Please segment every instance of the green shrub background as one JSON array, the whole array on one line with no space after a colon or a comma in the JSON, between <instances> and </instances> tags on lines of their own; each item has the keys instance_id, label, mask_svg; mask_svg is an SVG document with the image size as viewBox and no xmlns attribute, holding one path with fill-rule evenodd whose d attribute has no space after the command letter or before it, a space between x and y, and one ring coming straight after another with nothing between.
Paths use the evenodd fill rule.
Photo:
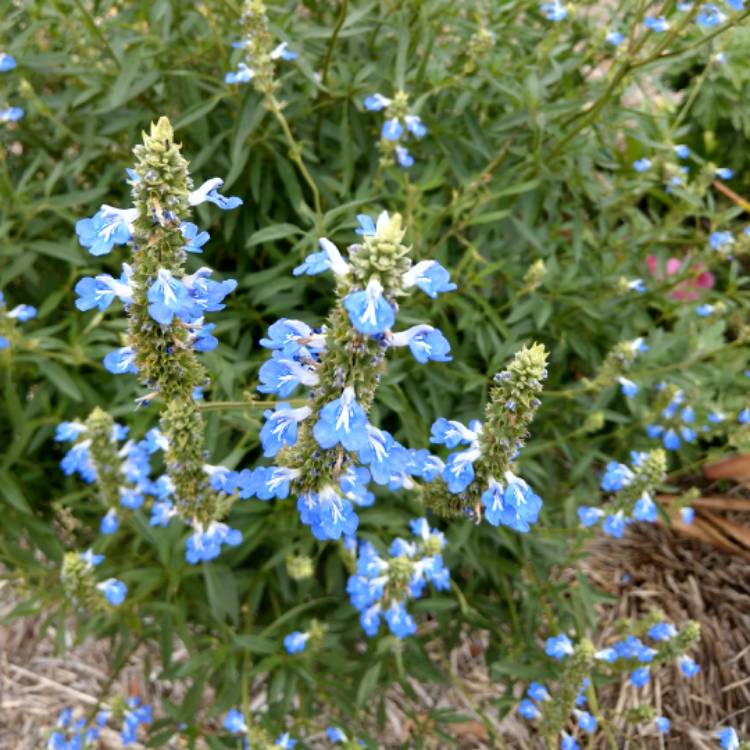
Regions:
<instances>
[{"instance_id":1,"label":"green shrub background","mask_svg":"<svg viewBox=\"0 0 750 750\"><path fill-rule=\"evenodd\" d=\"M419 366L406 355L393 356L372 419L410 447L423 447L437 416L467 420L480 415L489 379L522 344L540 340L550 352L548 389L519 468L545 501L542 526L527 536L460 521L446 527L454 591L415 602L414 615L435 617L440 627L399 644L389 637L369 641L363 654L357 616L343 594L347 573L336 544L318 545L298 522L293 503L238 503L230 517L246 540L212 564L193 568L184 562L178 526L155 532L142 514L103 546L132 591L121 617L81 619L79 633L113 637L115 666L143 638L159 639L165 678L187 679L193 687L182 704L166 708L173 722L189 722L191 732L238 701L253 679L264 675L269 687L269 726L279 726L297 696L301 723L324 703L354 723L393 680L448 681L450 674L426 655L426 645L437 638L446 652L467 627L489 631L492 676L507 683L549 675L537 638L574 625L581 634L593 626L596 594L581 577L577 588L556 583L555 573L581 550L574 509L580 501L596 505L602 463L652 445L645 435L650 387L664 378L683 387L698 404L741 409L746 384L743 324L749 302L743 258L729 263L706 250L710 231L731 228L741 210L699 179L668 194L660 180L631 168L640 156L675 163L672 145L686 142L700 159L738 170L732 189L741 193L749 121L746 27L715 35L692 26L675 36L666 51L687 50L656 61L667 35L650 35L629 67L605 40L602 3L578 2L572 18L556 25L541 17L537 2L307 1L273 3L268 9L274 32L300 54L299 61L279 64L279 101L321 196L323 233L342 247L353 242L356 213L401 212L416 259L434 257L450 269L459 290L436 301L416 301L401 318L402 325L431 321L452 344L453 363ZM110 2L25 0L11 5L1 21L7 48L20 66L0 79L0 98L26 109L24 120L0 130L0 286L9 304L34 303L40 316L18 330L24 341L0 357L3 396L0 414L0 560L29 595L16 614L43 611L59 622L69 610L57 581L64 548L86 548L95 537L99 514L88 488L58 471L61 450L51 441L55 425L103 405L140 436L157 421L154 409L134 410L135 378L109 376L100 363L124 333L124 315L77 312L72 289L78 277L119 269L122 251L94 259L77 244L73 224L105 203L130 205L124 170L141 130L163 113L171 119L197 182L219 175L246 204L230 214L197 209L195 222L212 234L204 258L222 275L240 283L216 320L221 347L203 358L213 378L207 411L210 462L240 468L256 464L262 406L250 402L264 352L257 343L268 325L283 315L320 324L331 302L332 282L324 277L296 279L290 272L318 242L311 192L291 159L283 132L253 88L222 83L238 58L229 43L238 38L239 2ZM364 111L361 100L376 91L388 96L403 87L430 132L411 148L417 164L409 171L378 167L377 141L383 115ZM711 267L728 314L705 322L648 273L644 259L688 254ZM588 387L613 346L643 335L651 347L629 374L644 390L628 403L613 382ZM417 500L402 491L361 512L360 534L382 540L405 532L405 520L421 513ZM329 626L324 652L291 659L280 648L281 636L314 617ZM285 572L289 552L311 554L317 562L315 579L297 584ZM673 457L671 469L688 472L713 446L704 442ZM483 28L494 34L494 46L472 57L470 41ZM523 278L539 259L547 266L542 283L530 293ZM207 681L217 688L216 702L194 720ZM645 279L645 294L617 290L620 277ZM612 24L626 31L641 19L628 7ZM189 660L172 662L173 635L186 643ZM514 705L510 693L497 704L502 712ZM723 49L728 59L722 66L711 57Z\"/></svg>"}]
</instances>

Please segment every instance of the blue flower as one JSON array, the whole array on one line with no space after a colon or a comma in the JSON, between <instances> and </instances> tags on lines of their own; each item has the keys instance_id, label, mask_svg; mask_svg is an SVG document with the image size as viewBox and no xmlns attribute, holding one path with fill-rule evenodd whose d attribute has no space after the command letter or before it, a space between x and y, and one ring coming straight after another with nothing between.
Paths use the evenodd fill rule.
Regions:
<instances>
[{"instance_id":1,"label":"blue flower","mask_svg":"<svg viewBox=\"0 0 750 750\"><path fill-rule=\"evenodd\" d=\"M576 710L575 713L578 720L578 726L585 732L589 734L593 733L597 728L598 723L596 717L586 711L580 711Z\"/></svg>"},{"instance_id":2,"label":"blue flower","mask_svg":"<svg viewBox=\"0 0 750 750\"><path fill-rule=\"evenodd\" d=\"M725 0L727 4L731 9L739 11L745 9L745 0Z\"/></svg>"},{"instance_id":3,"label":"blue flower","mask_svg":"<svg viewBox=\"0 0 750 750\"><path fill-rule=\"evenodd\" d=\"M68 442L76 439L87 430L86 426L78 422L61 422L56 428L54 439L57 442Z\"/></svg>"},{"instance_id":4,"label":"blue flower","mask_svg":"<svg viewBox=\"0 0 750 750\"><path fill-rule=\"evenodd\" d=\"M307 256L304 262L293 270L293 275L298 276L303 274L310 275L316 275L331 269L336 276L343 276L348 274L350 270L349 266L343 259L338 249L331 241L326 238L321 238L319 241L320 251Z\"/></svg>"},{"instance_id":5,"label":"blue flower","mask_svg":"<svg viewBox=\"0 0 750 750\"><path fill-rule=\"evenodd\" d=\"M633 480L635 474L625 465L614 461L608 463L604 474L600 483L601 489L606 492L617 492L630 484Z\"/></svg>"},{"instance_id":6,"label":"blue flower","mask_svg":"<svg viewBox=\"0 0 750 750\"><path fill-rule=\"evenodd\" d=\"M79 280L75 286L74 290L78 296L75 302L77 308L82 311L87 311L95 307L102 311L108 308L116 296L124 303L129 305L132 301L132 290L127 282L119 281L111 276L105 274L94 277L85 277Z\"/></svg>"},{"instance_id":7,"label":"blue flower","mask_svg":"<svg viewBox=\"0 0 750 750\"><path fill-rule=\"evenodd\" d=\"M750 407L745 407L739 412L738 417L738 422L741 424L745 424L750 423Z\"/></svg>"},{"instance_id":8,"label":"blue flower","mask_svg":"<svg viewBox=\"0 0 750 750\"><path fill-rule=\"evenodd\" d=\"M678 144L674 146L674 151L677 157L681 159L688 159L690 156L690 151L689 147L683 144Z\"/></svg>"},{"instance_id":9,"label":"blue flower","mask_svg":"<svg viewBox=\"0 0 750 750\"><path fill-rule=\"evenodd\" d=\"M469 445L478 439L478 430L471 429L466 427L460 422L446 419L441 417L432 424L430 442L436 444L442 444L451 449L461 444L465 444Z\"/></svg>"},{"instance_id":10,"label":"blue flower","mask_svg":"<svg viewBox=\"0 0 750 750\"><path fill-rule=\"evenodd\" d=\"M722 13L716 5L712 3L709 3L702 6L696 20L697 24L706 28L718 26L726 20L726 16Z\"/></svg>"},{"instance_id":11,"label":"blue flower","mask_svg":"<svg viewBox=\"0 0 750 750\"><path fill-rule=\"evenodd\" d=\"M633 509L633 516L637 521L656 522L658 518L658 514L656 505L648 494L644 494L636 502Z\"/></svg>"},{"instance_id":12,"label":"blue flower","mask_svg":"<svg viewBox=\"0 0 750 750\"><path fill-rule=\"evenodd\" d=\"M636 172L642 173L650 169L653 163L648 159L644 157L637 160L633 162L633 167Z\"/></svg>"},{"instance_id":13,"label":"blue flower","mask_svg":"<svg viewBox=\"0 0 750 750\"><path fill-rule=\"evenodd\" d=\"M406 611L403 602L393 602L389 608L385 610L384 616L388 626L391 631L397 638L402 639L407 636L414 634L417 630L416 623L412 616Z\"/></svg>"},{"instance_id":14,"label":"blue flower","mask_svg":"<svg viewBox=\"0 0 750 750\"><path fill-rule=\"evenodd\" d=\"M562 731L561 736L561 744L560 746L561 750L581 750L575 738L564 731Z\"/></svg>"},{"instance_id":15,"label":"blue flower","mask_svg":"<svg viewBox=\"0 0 750 750\"><path fill-rule=\"evenodd\" d=\"M679 667L684 676L691 678L700 672L700 666L691 658L687 656L682 656L679 660Z\"/></svg>"},{"instance_id":16,"label":"blue flower","mask_svg":"<svg viewBox=\"0 0 750 750\"><path fill-rule=\"evenodd\" d=\"M193 337L192 344L194 351L204 353L216 349L219 343L218 339L211 333L215 327L215 324L202 324L202 318L189 325Z\"/></svg>"},{"instance_id":17,"label":"blue flower","mask_svg":"<svg viewBox=\"0 0 750 750\"><path fill-rule=\"evenodd\" d=\"M529 697L536 701L541 701L550 700L550 695L545 686L537 682L532 682L527 689L527 693Z\"/></svg>"},{"instance_id":18,"label":"blue flower","mask_svg":"<svg viewBox=\"0 0 750 750\"><path fill-rule=\"evenodd\" d=\"M355 329L363 334L370 335L382 334L395 323L395 308L383 297L383 287L377 279L373 278L368 283L366 289L349 293L344 299L343 304Z\"/></svg>"},{"instance_id":19,"label":"blue flower","mask_svg":"<svg viewBox=\"0 0 750 750\"><path fill-rule=\"evenodd\" d=\"M362 449L367 442L367 414L357 402L354 389L349 386L344 389L341 397L327 404L321 409L318 420L313 429L314 438L323 449L330 449L340 442L347 450L354 451Z\"/></svg>"},{"instance_id":20,"label":"blue flower","mask_svg":"<svg viewBox=\"0 0 750 750\"><path fill-rule=\"evenodd\" d=\"M110 535L116 532L119 527L119 521L116 510L112 508L101 518L99 529L101 534L106 535Z\"/></svg>"},{"instance_id":21,"label":"blue flower","mask_svg":"<svg viewBox=\"0 0 750 750\"><path fill-rule=\"evenodd\" d=\"M567 10L560 0L553 0L553 2L543 2L540 6L540 11L546 19L555 22L564 20L568 14Z\"/></svg>"},{"instance_id":22,"label":"blue flower","mask_svg":"<svg viewBox=\"0 0 750 750\"><path fill-rule=\"evenodd\" d=\"M0 72L6 72L15 68L17 64L15 59L10 55L6 53L0 52Z\"/></svg>"},{"instance_id":23,"label":"blue flower","mask_svg":"<svg viewBox=\"0 0 750 750\"><path fill-rule=\"evenodd\" d=\"M94 553L92 549L90 548L84 552L79 554L79 558L88 566L93 567L91 568L98 566L105 559L104 555Z\"/></svg>"},{"instance_id":24,"label":"blue flower","mask_svg":"<svg viewBox=\"0 0 750 750\"><path fill-rule=\"evenodd\" d=\"M237 546L242 542L242 535L239 530L231 529L225 524L213 520L205 530L201 524L194 525L194 533L188 538L186 548L186 561L192 564L196 564L201 561L210 561L219 556L222 545Z\"/></svg>"},{"instance_id":25,"label":"blue flower","mask_svg":"<svg viewBox=\"0 0 750 750\"><path fill-rule=\"evenodd\" d=\"M0 110L0 122L14 122L20 120L24 115L24 110L19 107L8 107Z\"/></svg>"},{"instance_id":26,"label":"blue flower","mask_svg":"<svg viewBox=\"0 0 750 750\"><path fill-rule=\"evenodd\" d=\"M392 100L378 93L376 93L365 98L363 103L365 108L370 111L380 111L389 106L392 102Z\"/></svg>"},{"instance_id":27,"label":"blue flower","mask_svg":"<svg viewBox=\"0 0 750 750\"><path fill-rule=\"evenodd\" d=\"M713 250L722 251L726 248L734 244L735 241L731 231L715 231L710 234L709 239L709 244Z\"/></svg>"},{"instance_id":28,"label":"blue flower","mask_svg":"<svg viewBox=\"0 0 750 750\"><path fill-rule=\"evenodd\" d=\"M176 279L171 272L165 269L160 269L157 274L157 278L150 286L147 293L149 314L153 320L163 325L171 325L175 316L187 322L200 316L200 310L195 301L191 296L189 291L180 279Z\"/></svg>"},{"instance_id":29,"label":"blue flower","mask_svg":"<svg viewBox=\"0 0 750 750\"><path fill-rule=\"evenodd\" d=\"M105 204L101 206L99 210L93 217L79 220L75 227L80 244L87 249L92 255L97 256L108 254L115 245L123 245L129 242L132 236L133 223L138 217L138 210L134 208L130 209L118 209Z\"/></svg>"},{"instance_id":30,"label":"blue flower","mask_svg":"<svg viewBox=\"0 0 750 750\"><path fill-rule=\"evenodd\" d=\"M591 527L597 524L605 514L601 509L588 506L579 506L577 512L581 525L585 528Z\"/></svg>"},{"instance_id":31,"label":"blue flower","mask_svg":"<svg viewBox=\"0 0 750 750\"><path fill-rule=\"evenodd\" d=\"M606 37L606 41L613 46L617 47L624 41L625 37L620 31L612 30L607 33Z\"/></svg>"},{"instance_id":32,"label":"blue flower","mask_svg":"<svg viewBox=\"0 0 750 750\"><path fill-rule=\"evenodd\" d=\"M709 304L702 304L697 306L695 310L696 314L700 317L709 317L713 314L715 309L713 305Z\"/></svg>"},{"instance_id":33,"label":"blue flower","mask_svg":"<svg viewBox=\"0 0 750 750\"><path fill-rule=\"evenodd\" d=\"M378 484L383 485L388 484L392 476L403 471L408 457L406 450L387 432L368 424L366 428L367 432L366 441L358 453L359 461L363 464L368 465L373 479Z\"/></svg>"},{"instance_id":34,"label":"blue flower","mask_svg":"<svg viewBox=\"0 0 750 750\"><path fill-rule=\"evenodd\" d=\"M220 178L212 178L203 183L199 188L188 194L188 202L190 206L196 206L206 202L210 202L224 210L231 210L243 204L242 198L236 197L225 197L218 192L219 188L223 185L224 181Z\"/></svg>"},{"instance_id":35,"label":"blue flower","mask_svg":"<svg viewBox=\"0 0 750 750\"><path fill-rule=\"evenodd\" d=\"M326 734L329 740L334 743L343 743L347 741L347 735L339 728L330 726L326 728Z\"/></svg>"},{"instance_id":36,"label":"blue flower","mask_svg":"<svg viewBox=\"0 0 750 750\"><path fill-rule=\"evenodd\" d=\"M283 642L285 650L290 654L302 652L306 647L311 634L298 631L294 631L285 637Z\"/></svg>"},{"instance_id":37,"label":"blue flower","mask_svg":"<svg viewBox=\"0 0 750 750\"><path fill-rule=\"evenodd\" d=\"M248 67L245 63L240 62L236 71L231 71L226 73L224 79L225 83L230 84L242 84L249 83L254 76L254 71Z\"/></svg>"},{"instance_id":38,"label":"blue flower","mask_svg":"<svg viewBox=\"0 0 750 750\"><path fill-rule=\"evenodd\" d=\"M662 439L663 446L668 450L675 450L679 449L681 442L680 438L676 431L671 427L664 432Z\"/></svg>"},{"instance_id":39,"label":"blue flower","mask_svg":"<svg viewBox=\"0 0 750 750\"><path fill-rule=\"evenodd\" d=\"M9 340L4 336L0 336L0 350L6 349L9 348L10 344Z\"/></svg>"},{"instance_id":40,"label":"blue flower","mask_svg":"<svg viewBox=\"0 0 750 750\"><path fill-rule=\"evenodd\" d=\"M736 732L733 728L723 728L714 733L718 740L719 739L721 748L724 750L739 750L740 746L739 738Z\"/></svg>"},{"instance_id":41,"label":"blue flower","mask_svg":"<svg viewBox=\"0 0 750 750\"><path fill-rule=\"evenodd\" d=\"M449 272L438 262L434 260L424 260L419 262L402 275L402 280L404 288L416 286L432 298L436 298L438 294L452 291L457 288L456 284L451 282Z\"/></svg>"},{"instance_id":42,"label":"blue flower","mask_svg":"<svg viewBox=\"0 0 750 750\"><path fill-rule=\"evenodd\" d=\"M398 118L392 118L385 121L382 127L381 134L384 139L391 141L398 141L403 133L403 127Z\"/></svg>"},{"instance_id":43,"label":"blue flower","mask_svg":"<svg viewBox=\"0 0 750 750\"><path fill-rule=\"evenodd\" d=\"M297 506L301 521L310 527L315 538L321 540L334 540L340 538L341 534L350 535L355 532L358 524L358 517L353 510L351 502L341 497L333 487L327 486L317 492L312 492L302 496L298 500Z\"/></svg>"},{"instance_id":44,"label":"blue flower","mask_svg":"<svg viewBox=\"0 0 750 750\"><path fill-rule=\"evenodd\" d=\"M623 395L629 398L633 398L638 394L639 390L639 386L634 382L624 377L620 376L617 379L620 384Z\"/></svg>"},{"instance_id":45,"label":"blue flower","mask_svg":"<svg viewBox=\"0 0 750 750\"><path fill-rule=\"evenodd\" d=\"M560 635L548 638L545 644L545 653L549 656L559 661L574 653L573 645L568 636L564 634Z\"/></svg>"},{"instance_id":46,"label":"blue flower","mask_svg":"<svg viewBox=\"0 0 750 750\"><path fill-rule=\"evenodd\" d=\"M226 306L222 303L225 296L233 291L237 286L236 280L230 279L218 282L209 278L213 272L209 267L202 267L193 274L184 276L182 282L195 306L188 314L192 316L188 320L201 316L203 312L213 312L222 310Z\"/></svg>"},{"instance_id":47,"label":"blue flower","mask_svg":"<svg viewBox=\"0 0 750 750\"><path fill-rule=\"evenodd\" d=\"M301 472L297 469L293 469L283 467L259 467L255 469L251 482L246 492L255 493L259 500L267 501L275 498L282 500L288 497L292 481L300 476Z\"/></svg>"},{"instance_id":48,"label":"blue flower","mask_svg":"<svg viewBox=\"0 0 750 750\"><path fill-rule=\"evenodd\" d=\"M650 627L648 634L653 640L660 641L668 640L674 637L677 633L676 628L671 623L663 622L659 622Z\"/></svg>"},{"instance_id":49,"label":"blue flower","mask_svg":"<svg viewBox=\"0 0 750 750\"><path fill-rule=\"evenodd\" d=\"M636 278L626 283L628 287L631 291L635 291L637 293L644 293L646 290L646 286L641 278Z\"/></svg>"},{"instance_id":50,"label":"blue flower","mask_svg":"<svg viewBox=\"0 0 750 750\"><path fill-rule=\"evenodd\" d=\"M198 254L202 253L204 245L209 241L210 237L209 233L205 231L199 232L196 224L189 222L181 222L180 227L181 233L186 242L183 248L186 252Z\"/></svg>"},{"instance_id":51,"label":"blue flower","mask_svg":"<svg viewBox=\"0 0 750 750\"><path fill-rule=\"evenodd\" d=\"M234 734L243 734L247 733L248 729L242 713L236 709L232 708L227 714L223 722L223 725L226 730Z\"/></svg>"},{"instance_id":52,"label":"blue flower","mask_svg":"<svg viewBox=\"0 0 750 750\"><path fill-rule=\"evenodd\" d=\"M629 521L624 516L623 511L619 511L614 514L611 514L607 516L602 526L603 532L607 535L619 539L623 537L626 525Z\"/></svg>"},{"instance_id":53,"label":"blue flower","mask_svg":"<svg viewBox=\"0 0 750 750\"><path fill-rule=\"evenodd\" d=\"M103 362L105 369L113 374L121 374L130 373L137 374L138 370L135 364L135 351L129 347L123 347L109 353L104 357Z\"/></svg>"},{"instance_id":54,"label":"blue flower","mask_svg":"<svg viewBox=\"0 0 750 750\"><path fill-rule=\"evenodd\" d=\"M300 383L306 386L315 386L319 380L317 373L308 366L303 365L292 359L286 357L274 350L273 357L262 365L259 372L259 376L261 383L256 389L263 393L275 393L284 398L290 396Z\"/></svg>"},{"instance_id":55,"label":"blue flower","mask_svg":"<svg viewBox=\"0 0 750 750\"><path fill-rule=\"evenodd\" d=\"M414 158L410 153L407 148L401 145L397 145L395 148L395 154L397 163L403 168L407 169L413 166L415 162Z\"/></svg>"},{"instance_id":56,"label":"blue flower","mask_svg":"<svg viewBox=\"0 0 750 750\"><path fill-rule=\"evenodd\" d=\"M109 603L114 606L118 606L124 602L127 592L127 587L123 582L115 578L110 578L105 581L97 584L97 588L104 596Z\"/></svg>"},{"instance_id":57,"label":"blue flower","mask_svg":"<svg viewBox=\"0 0 750 750\"><path fill-rule=\"evenodd\" d=\"M646 28L656 33L661 33L669 29L669 24L664 16L655 17L653 16L647 16L644 20L644 24Z\"/></svg>"},{"instance_id":58,"label":"blue flower","mask_svg":"<svg viewBox=\"0 0 750 750\"><path fill-rule=\"evenodd\" d=\"M454 494L462 492L470 485L475 476L473 464L481 455L479 448L471 448L465 451L450 454L442 473L442 477L449 491Z\"/></svg>"},{"instance_id":59,"label":"blue flower","mask_svg":"<svg viewBox=\"0 0 750 750\"><path fill-rule=\"evenodd\" d=\"M717 168L715 172L716 176L721 179L728 180L733 178L734 174L733 169L726 167Z\"/></svg>"},{"instance_id":60,"label":"blue flower","mask_svg":"<svg viewBox=\"0 0 750 750\"><path fill-rule=\"evenodd\" d=\"M154 502L151 508L151 516L148 523L152 526L167 527L174 516L177 515L177 511L172 502L168 500Z\"/></svg>"},{"instance_id":61,"label":"blue flower","mask_svg":"<svg viewBox=\"0 0 750 750\"><path fill-rule=\"evenodd\" d=\"M271 59L274 60L281 59L287 61L293 61L299 57L298 53L288 49L288 42L280 42L271 52Z\"/></svg>"},{"instance_id":62,"label":"blue flower","mask_svg":"<svg viewBox=\"0 0 750 750\"><path fill-rule=\"evenodd\" d=\"M440 331L428 325L416 325L402 332L391 334L387 339L390 346L408 346L413 356L418 362L423 364L429 361L444 362L451 361L450 350L450 344Z\"/></svg>"},{"instance_id":63,"label":"blue flower","mask_svg":"<svg viewBox=\"0 0 750 750\"><path fill-rule=\"evenodd\" d=\"M650 681L650 669L647 667L640 667L630 674L629 680L632 685L639 688L644 686Z\"/></svg>"},{"instance_id":64,"label":"blue flower","mask_svg":"<svg viewBox=\"0 0 750 750\"><path fill-rule=\"evenodd\" d=\"M670 731L671 723L669 719L663 716L657 716L654 721L658 732L662 734L666 734Z\"/></svg>"},{"instance_id":65,"label":"blue flower","mask_svg":"<svg viewBox=\"0 0 750 750\"><path fill-rule=\"evenodd\" d=\"M506 485L502 485L493 478L489 479L489 486L480 499L485 509L484 516L490 524L496 526L502 524L521 533L529 532L531 524L536 522L542 506L542 501L531 489L525 481L509 471L505 473Z\"/></svg>"},{"instance_id":66,"label":"blue flower","mask_svg":"<svg viewBox=\"0 0 750 750\"><path fill-rule=\"evenodd\" d=\"M268 410L264 412L265 422L260 433L260 437L265 457L274 457L284 445L293 445L297 439L297 426L299 422L309 417L312 412L309 407L302 407L295 409L290 408L289 404L285 402L276 403L274 411Z\"/></svg>"},{"instance_id":67,"label":"blue flower","mask_svg":"<svg viewBox=\"0 0 750 750\"><path fill-rule=\"evenodd\" d=\"M371 217L365 214L358 214L356 217L359 226L356 228L355 232L361 236L370 237L374 237L376 233L376 228L375 223Z\"/></svg>"},{"instance_id":68,"label":"blue flower","mask_svg":"<svg viewBox=\"0 0 750 750\"><path fill-rule=\"evenodd\" d=\"M21 322L25 322L34 318L37 314L37 309L31 305L21 304L15 307L6 313L7 317Z\"/></svg>"},{"instance_id":69,"label":"blue flower","mask_svg":"<svg viewBox=\"0 0 750 750\"><path fill-rule=\"evenodd\" d=\"M407 130L415 137L419 139L423 138L427 133L427 128L424 124L419 116L415 115L406 115L404 118Z\"/></svg>"},{"instance_id":70,"label":"blue flower","mask_svg":"<svg viewBox=\"0 0 750 750\"><path fill-rule=\"evenodd\" d=\"M61 468L67 477L74 473L78 473L81 478L88 483L93 482L96 478L96 472L90 457L89 449L90 441L86 441L75 444L62 459L60 463Z\"/></svg>"},{"instance_id":71,"label":"blue flower","mask_svg":"<svg viewBox=\"0 0 750 750\"><path fill-rule=\"evenodd\" d=\"M692 524L694 520L695 514L695 510L691 507L684 507L680 509L680 514L682 522L688 525Z\"/></svg>"}]
</instances>

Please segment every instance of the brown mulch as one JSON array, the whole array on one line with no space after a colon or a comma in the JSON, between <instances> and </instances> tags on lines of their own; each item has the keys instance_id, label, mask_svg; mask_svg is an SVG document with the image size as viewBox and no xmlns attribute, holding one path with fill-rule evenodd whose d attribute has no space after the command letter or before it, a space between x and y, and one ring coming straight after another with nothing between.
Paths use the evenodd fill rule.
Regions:
<instances>
[{"instance_id":1,"label":"brown mulch","mask_svg":"<svg viewBox=\"0 0 750 750\"><path fill-rule=\"evenodd\" d=\"M600 537L590 548L591 556L584 562L584 569L594 584L618 597L615 604L603 608L604 641L618 619L641 617L654 608L662 609L670 621L678 625L689 618L701 623L701 640L690 653L701 666L701 672L690 680L682 676L675 665L661 669L646 689L638 691L622 682L603 694L600 702L622 708L649 702L673 722L668 739L639 737L634 729L623 729L623 739L632 738L638 748L715 748L719 745L711 735L720 727L733 726L741 737L750 735L750 564L742 557L722 552L713 545L697 541L663 525L638 524L630 528L622 541ZM746 512L743 518L734 513L733 523L750 520Z\"/></svg>"}]
</instances>

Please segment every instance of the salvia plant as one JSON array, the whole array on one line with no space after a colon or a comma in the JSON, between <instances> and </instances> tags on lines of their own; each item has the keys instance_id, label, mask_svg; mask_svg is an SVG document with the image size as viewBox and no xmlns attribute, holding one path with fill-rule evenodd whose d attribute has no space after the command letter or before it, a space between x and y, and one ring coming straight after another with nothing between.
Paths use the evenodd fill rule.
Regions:
<instances>
[{"instance_id":1,"label":"salvia plant","mask_svg":"<svg viewBox=\"0 0 750 750\"><path fill-rule=\"evenodd\" d=\"M746 750L746 717L711 706L714 725L698 726L655 698L657 683L694 691L715 674L701 659L700 622L656 610L601 628L604 600L577 564L592 547L617 544L647 524L700 526L701 463L750 446L747 261L750 242L745 161L748 109L746 1L600 4L577 2L280 2L100 4L23 0L4 15L5 50L0 50L0 367L2 371L0 568L18 618L32 613L78 641L108 639L112 672L93 706L67 711L34 741L53 750L136 744L216 748L427 747L456 744L456 711L480 721L489 746L506 747L502 717L530 747L617 747L636 736L654 747L699 736L706 746ZM494 686L489 700L469 696L453 655L468 646ZM451 687L465 702L449 712L423 707L420 683ZM120 671L147 651L140 685L124 699L115 684ZM410 716L408 737L392 737L392 697ZM618 683L636 702L612 701ZM741 676L721 688L733 697Z\"/></svg>"}]
</instances>

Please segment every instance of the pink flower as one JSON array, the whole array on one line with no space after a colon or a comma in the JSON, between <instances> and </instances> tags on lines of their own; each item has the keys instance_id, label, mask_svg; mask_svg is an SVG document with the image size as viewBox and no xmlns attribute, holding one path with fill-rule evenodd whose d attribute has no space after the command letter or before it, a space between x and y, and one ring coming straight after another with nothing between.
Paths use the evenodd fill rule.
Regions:
<instances>
[{"instance_id":1,"label":"pink flower","mask_svg":"<svg viewBox=\"0 0 750 750\"><path fill-rule=\"evenodd\" d=\"M678 258L672 257L667 260L666 267L667 277L683 275L686 270L690 273L689 277L679 282L670 294L673 299L688 301L694 301L700 298L702 290L714 288L715 278L711 272L706 270L702 264L697 262L690 265L688 269L683 268L690 263L685 259L681 260ZM664 280L663 274L660 272L659 261L656 256L650 255L646 259L646 263L652 275L658 280Z\"/></svg>"}]
</instances>

